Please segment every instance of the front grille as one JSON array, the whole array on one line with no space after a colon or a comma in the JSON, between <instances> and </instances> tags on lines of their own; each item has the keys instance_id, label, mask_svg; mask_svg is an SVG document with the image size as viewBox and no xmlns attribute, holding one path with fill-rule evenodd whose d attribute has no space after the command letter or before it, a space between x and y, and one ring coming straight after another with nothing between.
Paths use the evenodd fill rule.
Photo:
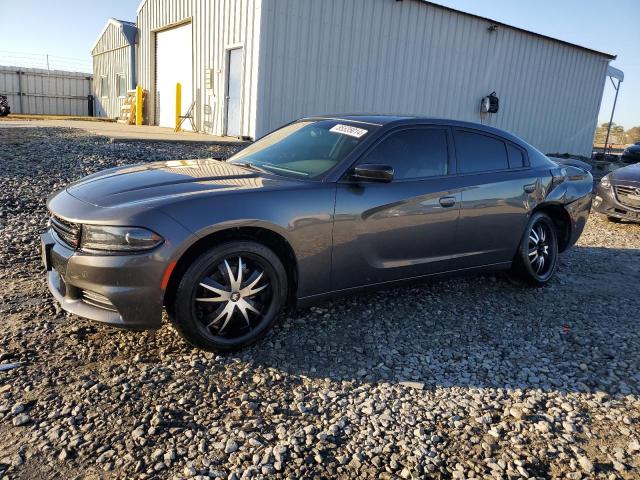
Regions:
<instances>
[{"instance_id":1,"label":"front grille","mask_svg":"<svg viewBox=\"0 0 640 480\"><path fill-rule=\"evenodd\" d=\"M615 188L617 197L620 203L631 208L640 209L640 187L616 186Z\"/></svg>"},{"instance_id":2,"label":"front grille","mask_svg":"<svg viewBox=\"0 0 640 480\"><path fill-rule=\"evenodd\" d=\"M54 215L50 215L50 221L51 227L56 234L65 244L74 249L77 249L79 245L81 233L81 225L64 220Z\"/></svg>"},{"instance_id":3,"label":"front grille","mask_svg":"<svg viewBox=\"0 0 640 480\"><path fill-rule=\"evenodd\" d=\"M100 294L86 290L82 290L81 294L83 302L89 305L106 310L116 312L118 311L108 298Z\"/></svg>"}]
</instances>

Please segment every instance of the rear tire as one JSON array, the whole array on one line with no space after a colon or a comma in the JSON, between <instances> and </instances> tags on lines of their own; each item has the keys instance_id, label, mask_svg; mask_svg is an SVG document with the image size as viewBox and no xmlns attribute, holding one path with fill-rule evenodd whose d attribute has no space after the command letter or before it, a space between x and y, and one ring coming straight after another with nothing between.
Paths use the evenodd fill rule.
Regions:
<instances>
[{"instance_id":1,"label":"rear tire","mask_svg":"<svg viewBox=\"0 0 640 480\"><path fill-rule=\"evenodd\" d=\"M533 287L542 287L549 283L557 271L559 257L557 235L554 223L548 215L542 212L538 212L533 215L527 225L512 267L512 274L527 285Z\"/></svg>"},{"instance_id":2,"label":"rear tire","mask_svg":"<svg viewBox=\"0 0 640 480\"><path fill-rule=\"evenodd\" d=\"M235 351L255 343L266 335L275 322L287 298L287 276L282 262L274 252L260 244L248 241L239 241L220 244L200 256L188 267L178 285L172 305L167 306L170 319L182 337L193 346L210 351L227 352Z\"/></svg>"}]
</instances>

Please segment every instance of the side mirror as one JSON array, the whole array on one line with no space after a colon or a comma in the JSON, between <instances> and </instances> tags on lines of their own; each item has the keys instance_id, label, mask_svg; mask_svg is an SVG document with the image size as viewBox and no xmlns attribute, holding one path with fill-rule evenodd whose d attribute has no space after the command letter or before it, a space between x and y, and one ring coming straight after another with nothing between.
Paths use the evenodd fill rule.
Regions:
<instances>
[{"instance_id":1,"label":"side mirror","mask_svg":"<svg viewBox=\"0 0 640 480\"><path fill-rule=\"evenodd\" d=\"M388 183L392 181L394 177L394 171L392 167L387 165L373 164L363 164L355 167L355 168L351 177L357 180Z\"/></svg>"}]
</instances>

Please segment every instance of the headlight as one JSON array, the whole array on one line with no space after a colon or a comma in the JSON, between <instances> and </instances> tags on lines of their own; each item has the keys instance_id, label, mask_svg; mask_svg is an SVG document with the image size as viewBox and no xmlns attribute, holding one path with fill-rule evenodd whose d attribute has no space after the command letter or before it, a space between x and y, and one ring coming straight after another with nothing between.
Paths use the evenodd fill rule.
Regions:
<instances>
[{"instance_id":1,"label":"headlight","mask_svg":"<svg viewBox=\"0 0 640 480\"><path fill-rule=\"evenodd\" d=\"M151 249L159 245L163 242L163 238L154 232L143 228L135 227L120 227L89 225L83 225L80 246L81 250L93 250L119 252L131 252L147 250Z\"/></svg>"},{"instance_id":2,"label":"headlight","mask_svg":"<svg viewBox=\"0 0 640 480\"><path fill-rule=\"evenodd\" d=\"M601 179L600 185L604 188L609 189L611 186L610 180L610 176L608 174Z\"/></svg>"}]
</instances>

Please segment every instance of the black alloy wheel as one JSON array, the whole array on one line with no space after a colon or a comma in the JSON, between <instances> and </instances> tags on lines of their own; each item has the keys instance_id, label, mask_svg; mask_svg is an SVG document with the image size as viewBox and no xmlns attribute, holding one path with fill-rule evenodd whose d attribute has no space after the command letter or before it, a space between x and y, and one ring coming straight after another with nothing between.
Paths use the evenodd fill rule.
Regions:
<instances>
[{"instance_id":1,"label":"black alloy wheel","mask_svg":"<svg viewBox=\"0 0 640 480\"><path fill-rule=\"evenodd\" d=\"M514 263L514 271L521 280L534 287L540 287L546 285L553 277L558 267L558 245L556 228L550 217L544 213L540 212L533 215L528 224Z\"/></svg>"},{"instance_id":2,"label":"black alloy wheel","mask_svg":"<svg viewBox=\"0 0 640 480\"><path fill-rule=\"evenodd\" d=\"M242 241L220 245L198 258L186 271L178 287L171 316L183 337L197 347L218 351L233 351L254 343L265 335L275 321L286 299L286 274L279 258L269 249L258 243Z\"/></svg>"}]
</instances>

